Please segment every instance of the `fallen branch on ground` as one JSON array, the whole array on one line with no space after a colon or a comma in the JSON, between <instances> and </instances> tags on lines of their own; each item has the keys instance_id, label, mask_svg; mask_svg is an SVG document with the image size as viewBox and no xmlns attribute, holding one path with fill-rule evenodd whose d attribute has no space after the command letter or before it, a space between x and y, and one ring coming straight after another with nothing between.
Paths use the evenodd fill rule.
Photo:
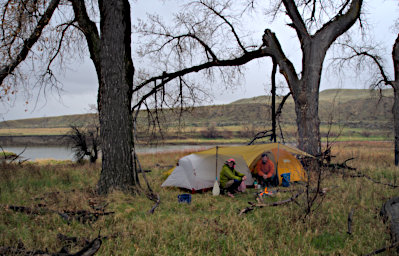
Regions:
<instances>
[{"instance_id":1,"label":"fallen branch on ground","mask_svg":"<svg viewBox=\"0 0 399 256\"><path fill-rule=\"evenodd\" d=\"M43 207L31 208L23 206L18 206L8 205L4 208L9 209L18 212L35 215L42 215L50 213L56 213L69 223L74 219L82 223L90 222L94 222L97 221L100 216L111 215L109 214L113 214L116 212L90 212L85 210L73 211L66 211L60 212L53 210L48 209Z\"/></svg>"},{"instance_id":2,"label":"fallen branch on ground","mask_svg":"<svg viewBox=\"0 0 399 256\"><path fill-rule=\"evenodd\" d=\"M376 180L367 175L360 172L356 173L358 174L349 174L349 177L356 178L360 177L361 178L365 178L377 184L379 184L387 186L394 188L395 188L399 187L399 185L396 185L388 183L384 183Z\"/></svg>"},{"instance_id":3,"label":"fallen branch on ground","mask_svg":"<svg viewBox=\"0 0 399 256\"><path fill-rule=\"evenodd\" d=\"M147 197L151 200L156 202L154 206L149 210L149 213L153 214L155 210L158 206L160 203L160 199L159 194L155 194L151 193L146 195L148 196Z\"/></svg>"},{"instance_id":4,"label":"fallen branch on ground","mask_svg":"<svg viewBox=\"0 0 399 256\"><path fill-rule=\"evenodd\" d=\"M271 206L276 206L283 205L294 201L305 191L301 190L303 191L300 191L296 194L290 198L282 201L267 203L257 203L247 202L252 206L247 207L244 209L240 211L239 215L241 215L248 212L253 210L256 208L266 207Z\"/></svg>"},{"instance_id":5,"label":"fallen branch on ground","mask_svg":"<svg viewBox=\"0 0 399 256\"><path fill-rule=\"evenodd\" d=\"M17 248L9 247L0 247L0 255L42 255L63 256L90 256L95 254L99 249L102 243L102 240L98 237L97 237L86 245L86 246L76 253L72 254L70 254L64 246L59 252L55 253L50 253L46 250L47 251L37 250L33 251L29 251L25 249L23 244L19 244Z\"/></svg>"},{"instance_id":6,"label":"fallen branch on ground","mask_svg":"<svg viewBox=\"0 0 399 256\"><path fill-rule=\"evenodd\" d=\"M350 158L346 160L342 163L328 164L324 164L325 167L335 169L333 170L341 169L356 170L356 168L351 167L347 165L347 162L353 160L354 160L354 158Z\"/></svg>"},{"instance_id":7,"label":"fallen branch on ground","mask_svg":"<svg viewBox=\"0 0 399 256\"><path fill-rule=\"evenodd\" d=\"M399 241L394 243L389 246L382 248L376 250L368 254L364 255L365 256L369 256L378 254L386 251L390 251L390 250L399 246Z\"/></svg>"}]
</instances>

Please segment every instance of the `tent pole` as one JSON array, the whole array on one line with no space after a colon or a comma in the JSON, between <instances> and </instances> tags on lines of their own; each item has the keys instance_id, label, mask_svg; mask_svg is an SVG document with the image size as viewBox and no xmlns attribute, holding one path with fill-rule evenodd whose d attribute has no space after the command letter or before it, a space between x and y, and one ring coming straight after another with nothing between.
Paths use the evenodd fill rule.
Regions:
<instances>
[{"instance_id":1,"label":"tent pole","mask_svg":"<svg viewBox=\"0 0 399 256\"><path fill-rule=\"evenodd\" d=\"M216 146L216 160L215 177L216 177L213 188L212 193L214 196L218 196L220 193L220 189L217 179L217 169L218 165L217 167L218 157L218 146Z\"/></svg>"},{"instance_id":2,"label":"tent pole","mask_svg":"<svg viewBox=\"0 0 399 256\"><path fill-rule=\"evenodd\" d=\"M217 173L218 163L217 165L218 159L218 146L216 146L216 161L215 176L217 181Z\"/></svg>"}]
</instances>

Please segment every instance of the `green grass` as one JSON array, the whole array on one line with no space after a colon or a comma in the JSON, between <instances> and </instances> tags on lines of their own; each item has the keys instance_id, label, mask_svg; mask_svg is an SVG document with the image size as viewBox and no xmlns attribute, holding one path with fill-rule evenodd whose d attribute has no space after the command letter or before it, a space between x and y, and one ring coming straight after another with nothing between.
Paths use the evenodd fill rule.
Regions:
<instances>
[{"instance_id":1,"label":"green grass","mask_svg":"<svg viewBox=\"0 0 399 256\"><path fill-rule=\"evenodd\" d=\"M306 200L304 195L298 198L298 204L292 203L276 207L258 208L242 216L238 215L239 211L248 206L248 201L255 202L255 189L250 189L232 199L225 196L213 197L211 192L192 194L192 204L178 204L177 195L186 192L173 188L161 188L163 171L167 169L158 167L174 164L178 158L190 152L185 151L162 154L139 155L143 168L153 170L147 174L152 187L160 196L161 202L153 215L147 212L155 204L143 195L128 195L116 191L104 198L93 194L100 171L100 166L78 165L70 162L38 163L30 163L22 165L1 165L0 170L0 235L0 246L16 246L19 241L23 242L26 248L31 250L48 248L49 252L57 252L64 244L57 240L57 233L89 239L95 238L101 229L101 235L109 237L102 245L97 255L356 255L365 254L389 244L389 233L378 214L382 203L392 196L397 195L398 190L374 183L364 178L350 178L338 173L325 172L322 187L330 189L322 200L317 200L312 214L304 218ZM333 150L337 163L351 157L356 159L347 163L368 175L383 182L395 182L397 169L393 166L393 144L384 142L360 142L336 143ZM100 217L98 221L90 224L84 224L74 221L69 225L56 214L30 215L11 211L5 205L21 205L32 207L40 203L54 211L86 209L91 211L89 201L101 205L108 203L107 211L116 211L113 215ZM274 198L266 198L265 202L279 201L291 197L295 192L278 192ZM347 215L354 208L352 235L347 234ZM304 188L301 184L284 190ZM76 252L81 246L71 247L71 252Z\"/></svg>"},{"instance_id":2,"label":"green grass","mask_svg":"<svg viewBox=\"0 0 399 256\"><path fill-rule=\"evenodd\" d=\"M12 152L6 151L1 150L0 153L0 159L2 159L14 157L16 156L16 154Z\"/></svg>"}]
</instances>

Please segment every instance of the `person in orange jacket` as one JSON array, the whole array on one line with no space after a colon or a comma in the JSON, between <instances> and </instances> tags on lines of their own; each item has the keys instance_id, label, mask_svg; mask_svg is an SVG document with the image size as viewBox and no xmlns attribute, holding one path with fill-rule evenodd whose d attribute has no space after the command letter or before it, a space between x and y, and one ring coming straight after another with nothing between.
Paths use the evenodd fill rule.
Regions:
<instances>
[{"instance_id":1,"label":"person in orange jacket","mask_svg":"<svg viewBox=\"0 0 399 256\"><path fill-rule=\"evenodd\" d=\"M275 181L276 176L275 173L275 167L273 162L271 161L266 153L263 153L261 158L257 163L255 169L256 178L257 178L260 185L264 186L277 185Z\"/></svg>"}]
</instances>

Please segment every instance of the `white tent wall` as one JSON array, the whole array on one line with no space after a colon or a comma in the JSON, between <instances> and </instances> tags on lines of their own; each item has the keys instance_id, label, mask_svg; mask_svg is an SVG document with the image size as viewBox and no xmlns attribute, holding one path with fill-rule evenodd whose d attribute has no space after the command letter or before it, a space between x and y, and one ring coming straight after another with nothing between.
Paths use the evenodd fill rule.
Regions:
<instances>
[{"instance_id":1,"label":"white tent wall","mask_svg":"<svg viewBox=\"0 0 399 256\"><path fill-rule=\"evenodd\" d=\"M216 173L216 155L192 154L179 159L179 164L165 181L162 185L162 187L172 186L184 188L191 190L198 190L213 187ZM223 155L219 154L217 164L217 176L219 182L220 172L227 159L234 158L236 162L236 166L235 169L247 176L246 185L253 185L253 180L245 160L241 156L235 155Z\"/></svg>"}]
</instances>

